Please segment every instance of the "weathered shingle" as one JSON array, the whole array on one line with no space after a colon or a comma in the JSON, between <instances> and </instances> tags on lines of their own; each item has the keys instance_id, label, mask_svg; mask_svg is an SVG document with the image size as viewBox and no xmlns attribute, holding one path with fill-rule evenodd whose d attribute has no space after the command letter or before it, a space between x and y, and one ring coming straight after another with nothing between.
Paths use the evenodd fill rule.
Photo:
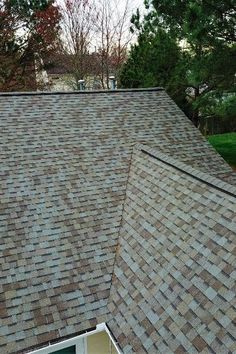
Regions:
<instances>
[{"instance_id":1,"label":"weathered shingle","mask_svg":"<svg viewBox=\"0 0 236 354\"><path fill-rule=\"evenodd\" d=\"M112 318L107 322L124 353L233 353L235 349L235 287L236 241L236 188L204 173L195 170L188 166L145 146L139 146L134 151L129 175L121 229L109 305Z\"/></svg>"},{"instance_id":2,"label":"weathered shingle","mask_svg":"<svg viewBox=\"0 0 236 354\"><path fill-rule=\"evenodd\" d=\"M12 353L81 331L107 319L108 313L107 307L115 256L132 148L136 142L146 143L189 164L218 177L234 179L230 168L205 140L170 99L163 90L142 90L90 93L32 94L0 94L0 145L1 181L0 246L1 250L0 289L0 297L2 334L1 345L5 353ZM146 348L151 343L147 339ZM133 269L138 268L134 261ZM224 295L230 297L230 293Z\"/></svg>"}]
</instances>

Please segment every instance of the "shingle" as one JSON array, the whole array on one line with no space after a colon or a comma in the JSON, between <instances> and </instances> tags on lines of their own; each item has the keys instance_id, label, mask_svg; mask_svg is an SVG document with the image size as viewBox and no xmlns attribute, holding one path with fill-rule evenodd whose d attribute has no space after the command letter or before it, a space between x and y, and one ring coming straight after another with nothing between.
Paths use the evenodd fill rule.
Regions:
<instances>
[{"instance_id":1,"label":"shingle","mask_svg":"<svg viewBox=\"0 0 236 354\"><path fill-rule=\"evenodd\" d=\"M51 94L0 94L0 137L1 189L0 246L2 251L1 258L0 285L4 300L1 312L7 327L2 350L6 353L25 350L30 346L36 346L61 336L75 333L93 327L99 321L106 321L109 316L107 306L125 194L132 148L136 142L144 142L201 170L233 182L234 178L230 168L192 125L163 90L119 91L118 92ZM189 216L182 210L170 203L170 192L164 190L166 181L161 178L154 194L149 198L149 186L144 183L139 187L145 191L142 202L147 206L152 202L153 217L146 220L146 240L139 240L140 254L144 263L152 265L151 275L159 264L155 253L157 243L150 245L162 223L158 227L152 223L158 215L165 217L169 232L174 234L178 228L171 218L173 213L178 212L184 225L189 222ZM130 255L137 245L131 243L135 236L132 223L127 227L132 236L129 242L132 247L123 255L128 267L116 276L123 281L126 289L129 285L125 278L138 272L139 279L137 283L140 288L144 281L151 286L152 279L146 279L147 267L141 273L136 261ZM167 250L162 249L164 270L168 276L170 255L168 248L172 243L168 240ZM181 175L171 181L176 184L179 195L184 196L186 184L181 182ZM214 230L220 234L232 226L226 217ZM121 290L122 294L130 307L132 296L138 301L139 291L131 293ZM159 187L166 197L161 206L156 205L154 196ZM224 259L229 263L226 246L222 239L216 241L225 251ZM141 292L148 296L155 291L142 286ZM160 244L164 247L166 243L166 234L160 234ZM156 319L154 311L149 313L150 323ZM221 294L231 300L231 294L228 290ZM173 273L177 281L180 273L175 268ZM161 296L168 302L164 288ZM155 176L151 176L149 183L155 182ZM228 209L226 216L230 215L234 211ZM177 259L171 267L178 267ZM145 209L140 211L140 215L145 215ZM187 244L186 249L192 252L191 247ZM15 330L15 339L10 337ZM168 296L176 300L169 291ZM38 334L33 335L33 327ZM188 285L187 281L183 279L183 284ZM158 302L158 296L152 297ZM160 277L165 275L160 270ZM151 296L148 300L153 303Z\"/></svg>"},{"instance_id":2,"label":"shingle","mask_svg":"<svg viewBox=\"0 0 236 354\"><path fill-rule=\"evenodd\" d=\"M130 170L119 242L119 251L114 270L116 278L112 285L108 307L113 315L108 323L115 336L120 322L126 321L126 317L119 319L115 316L122 315L119 306L126 315L124 299L118 295L122 277L126 276L126 282L132 301L129 305L132 315L136 320L125 334L127 342L132 346L132 352L148 352L143 341L133 342L135 330L139 324L139 331L151 335L158 332L159 337L148 341L151 349L153 345L163 352L179 351L191 353L206 352L232 352L232 344L235 339L234 312L234 300L233 291L235 284L232 271L236 262L234 250L236 231L236 214L231 214L230 228L225 219L230 210L235 210L236 188L226 184L222 186L216 178L210 178L203 172L200 178L197 171L147 146L139 145L134 149ZM152 274L148 284L138 282L138 273ZM137 272L131 276L128 270L132 266L125 260L132 259L136 264ZM224 242L218 242L218 232L224 235ZM144 316L141 323L139 317L140 307ZM154 210L158 211L155 218L150 217ZM217 233L212 231L217 219ZM155 266L150 259L150 254L155 258ZM116 313L112 312L116 301ZM232 338L232 340L220 340L220 338ZM154 305L154 298L158 303L158 307ZM135 194L129 191L135 188ZM180 217L183 223L176 221ZM128 258L122 255L128 253ZM118 262L121 257L123 262ZM153 234L149 237L149 231Z\"/></svg>"}]
</instances>

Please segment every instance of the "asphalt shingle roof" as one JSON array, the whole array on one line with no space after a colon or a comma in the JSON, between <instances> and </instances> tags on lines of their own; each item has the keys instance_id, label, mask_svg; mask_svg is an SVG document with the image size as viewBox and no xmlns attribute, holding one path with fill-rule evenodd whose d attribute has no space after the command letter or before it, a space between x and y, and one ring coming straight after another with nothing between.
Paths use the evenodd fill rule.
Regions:
<instances>
[{"instance_id":1,"label":"asphalt shingle roof","mask_svg":"<svg viewBox=\"0 0 236 354\"><path fill-rule=\"evenodd\" d=\"M39 346L51 340L75 334L109 319L109 312L107 307L112 277L132 149L137 142L144 143L154 147L210 174L233 182L235 178L230 168L192 125L162 89L148 90L82 93L33 94L0 94L0 161L1 165L0 244L1 253L0 264L0 300L1 328L0 346L5 353L21 352L32 346Z\"/></svg>"},{"instance_id":2,"label":"asphalt shingle roof","mask_svg":"<svg viewBox=\"0 0 236 354\"><path fill-rule=\"evenodd\" d=\"M124 353L234 353L236 349L236 335L235 326L236 310L235 306L236 252L236 188L187 166L150 148L139 146L133 154L124 206L123 218L109 304L112 317L108 324Z\"/></svg>"}]
</instances>

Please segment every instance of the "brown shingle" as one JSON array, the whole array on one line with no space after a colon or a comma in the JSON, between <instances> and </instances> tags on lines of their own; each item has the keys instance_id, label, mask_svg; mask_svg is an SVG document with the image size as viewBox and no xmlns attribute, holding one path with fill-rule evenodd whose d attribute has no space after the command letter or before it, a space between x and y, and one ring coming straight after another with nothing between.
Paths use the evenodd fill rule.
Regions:
<instances>
[{"instance_id":1,"label":"brown shingle","mask_svg":"<svg viewBox=\"0 0 236 354\"><path fill-rule=\"evenodd\" d=\"M199 336L197 336L192 342L195 347L196 347L199 352L203 351L207 345L207 343Z\"/></svg>"}]
</instances>

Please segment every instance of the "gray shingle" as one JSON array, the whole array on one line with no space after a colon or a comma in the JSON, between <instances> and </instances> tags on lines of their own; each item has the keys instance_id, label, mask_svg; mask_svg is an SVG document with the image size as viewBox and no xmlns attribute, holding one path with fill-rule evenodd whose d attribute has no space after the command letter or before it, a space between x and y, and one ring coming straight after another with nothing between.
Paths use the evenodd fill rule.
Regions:
<instances>
[{"instance_id":1,"label":"gray shingle","mask_svg":"<svg viewBox=\"0 0 236 354\"><path fill-rule=\"evenodd\" d=\"M132 149L137 142L145 143L202 171L199 176L205 171L217 177L232 181L236 180L230 168L185 117L163 90L119 91L118 92L42 94L0 94L0 159L1 169L0 238L1 258L0 273L1 319L4 326L4 340L2 346L4 353L14 353L65 336L75 334L110 318L107 307L117 245ZM144 191L141 205L149 206L152 217L146 218L142 237L136 243L136 227L139 222L131 217L126 226L132 236L129 242L132 247L123 253L123 261L129 264L131 270L126 273L117 271L116 275L123 283L130 296L121 289L121 293L131 307L133 297L137 302L140 294L133 287L141 287L142 294L154 293L151 304L159 301L147 272L150 266L150 274L155 273L159 264L155 252L156 248L155 237L160 234L161 256L163 265L170 256L171 239L166 245L167 234L177 235L179 221L183 225L178 247L182 246L184 238L194 264L202 249L193 249L188 241L190 217L185 213L190 202L202 209L195 216L196 221L203 213L207 218L202 226L204 235L208 222L214 219L206 215L208 198L198 201L199 191L193 191L193 199L188 199L185 182L180 175L168 182L169 176L161 178L153 193L149 197L149 183L155 184L156 176L149 176L148 185L143 181L139 187ZM219 219L211 236L220 249L227 264L232 261L228 256L231 245L223 231L227 228L232 230L230 220L232 212L225 203L222 214L227 209L224 220ZM125 213L136 207L134 197L139 192L136 181L129 192L130 206L125 206ZM181 211L171 201L170 190L186 197ZM155 282L160 281L162 276L168 276L171 269L179 266L177 253L175 262L171 263L155 278ZM144 268L138 267L131 250L138 249ZM219 294L231 301L231 283L226 281L227 288ZM176 278L167 278L168 291L171 298L169 279L175 286L180 274L176 268L173 272ZM155 204L155 196L159 189L164 195L162 205ZM139 278L131 286L127 280L127 276L137 274ZM151 223L158 217L164 217L157 226ZM161 299L168 303L164 287ZM142 218L147 214L145 208L139 211ZM213 269L213 276L222 277L222 272L217 275ZM177 216L173 223L172 216L175 212ZM187 279L182 279L183 284L188 285ZM155 319L151 314L149 324ZM163 228L163 221L169 229ZM227 240L216 238L215 234ZM139 164L135 170L139 173ZM166 182L169 190L165 190ZM153 310L150 304L149 312Z\"/></svg>"},{"instance_id":2,"label":"gray shingle","mask_svg":"<svg viewBox=\"0 0 236 354\"><path fill-rule=\"evenodd\" d=\"M128 308L132 308L131 314L136 320L118 343L125 352L126 342L132 346L131 352L143 353L148 352L146 345L137 334L137 322L140 333L149 337L148 345L157 347L163 352L182 352L194 353L216 351L222 353L232 352L233 344L232 340L218 340L218 338L231 338L235 340L235 327L233 321L235 316L233 291L235 284L232 274L236 261L235 257L236 215L235 210L236 188L226 184L222 185L219 180L202 173L199 180L199 172L162 154L156 150L142 145L133 150L122 223L119 240L119 249L114 270L115 275L110 294L108 307L113 315L108 323L115 337L121 323L129 320ZM124 287L129 292L132 302L127 305L126 298L119 297ZM138 267L137 273L131 273L130 257ZM146 283L146 277L139 283L139 273L152 276ZM157 212L155 218L150 218L154 208ZM230 223L225 222L226 215L231 215ZM219 231L222 235L224 242L219 243ZM145 316L139 321L140 308ZM159 333L158 337L149 342L155 333ZM183 231L184 224L189 231L185 235ZM217 225L218 233L211 230ZM184 223L178 223L180 216ZM149 260L152 255L154 262ZM120 319L124 312L125 318ZM123 311L118 310L121 305ZM114 304L118 304L114 310ZM194 222L197 217L198 223Z\"/></svg>"}]
</instances>

